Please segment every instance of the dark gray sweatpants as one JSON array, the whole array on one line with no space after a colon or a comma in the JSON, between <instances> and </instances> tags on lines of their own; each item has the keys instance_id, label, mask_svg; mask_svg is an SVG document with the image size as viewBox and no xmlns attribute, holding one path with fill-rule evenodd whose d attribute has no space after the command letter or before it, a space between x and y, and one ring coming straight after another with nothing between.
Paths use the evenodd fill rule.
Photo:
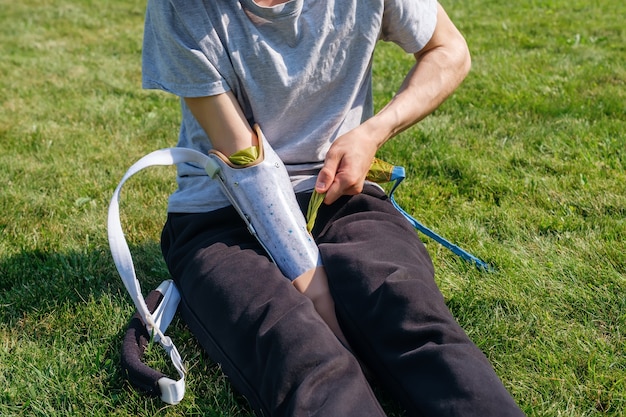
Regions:
<instances>
[{"instance_id":1,"label":"dark gray sweatpants","mask_svg":"<svg viewBox=\"0 0 626 417\"><path fill-rule=\"evenodd\" d=\"M384 388L405 407L409 416L519 416L523 415L496 375L483 353L472 343L451 315L435 282L431 260L417 234L378 188L368 186L361 195L342 198L330 206L322 205L313 232L323 259L339 322L354 352L349 352L335 337L315 311L311 302L297 291L270 261L232 207L201 214L170 214L162 234L162 248L166 262L182 296L180 310L184 320L212 359L220 364L235 388L247 398L256 414L266 416L366 417L384 415L354 355L371 370ZM297 196L305 208L310 194Z\"/></svg>"}]
</instances>

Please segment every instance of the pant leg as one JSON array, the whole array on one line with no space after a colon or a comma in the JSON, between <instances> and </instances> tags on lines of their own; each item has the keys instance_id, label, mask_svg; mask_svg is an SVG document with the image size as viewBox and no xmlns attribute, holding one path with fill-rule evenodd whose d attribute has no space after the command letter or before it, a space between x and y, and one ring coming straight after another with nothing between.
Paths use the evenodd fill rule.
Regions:
<instances>
[{"instance_id":1,"label":"pant leg","mask_svg":"<svg viewBox=\"0 0 626 417\"><path fill-rule=\"evenodd\" d=\"M321 207L314 230L326 269L340 324L354 350L379 378L384 386L404 405L411 416L519 416L523 415L483 354L470 340L451 315L434 280L433 266L424 246L410 225L389 202L381 191L371 186L367 192L350 198L344 197L332 207Z\"/></svg>"},{"instance_id":2,"label":"pant leg","mask_svg":"<svg viewBox=\"0 0 626 417\"><path fill-rule=\"evenodd\" d=\"M354 356L343 347L315 311L310 300L298 292L293 286L267 258L232 207L205 214L170 215L162 235L162 248L166 262L181 294L180 313L190 329L213 360L219 363L235 388L246 397L256 414L267 416L385 416L366 381Z\"/></svg>"}]
</instances>

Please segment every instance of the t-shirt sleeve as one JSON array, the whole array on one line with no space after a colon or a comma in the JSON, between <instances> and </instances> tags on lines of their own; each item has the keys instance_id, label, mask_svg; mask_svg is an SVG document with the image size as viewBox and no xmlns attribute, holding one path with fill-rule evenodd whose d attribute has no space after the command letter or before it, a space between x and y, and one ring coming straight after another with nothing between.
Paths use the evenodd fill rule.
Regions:
<instances>
[{"instance_id":1,"label":"t-shirt sleeve","mask_svg":"<svg viewBox=\"0 0 626 417\"><path fill-rule=\"evenodd\" d=\"M382 40L396 43L408 53L415 53L422 49L428 42L432 36L437 22L437 0L385 0L385 7L383 18L381 36Z\"/></svg>"},{"instance_id":2,"label":"t-shirt sleeve","mask_svg":"<svg viewBox=\"0 0 626 417\"><path fill-rule=\"evenodd\" d=\"M181 97L197 97L215 95L230 90L228 84L208 58L186 27L186 26L169 0L149 0L146 12L142 56L142 87L148 89L158 89L166 91Z\"/></svg>"}]
</instances>

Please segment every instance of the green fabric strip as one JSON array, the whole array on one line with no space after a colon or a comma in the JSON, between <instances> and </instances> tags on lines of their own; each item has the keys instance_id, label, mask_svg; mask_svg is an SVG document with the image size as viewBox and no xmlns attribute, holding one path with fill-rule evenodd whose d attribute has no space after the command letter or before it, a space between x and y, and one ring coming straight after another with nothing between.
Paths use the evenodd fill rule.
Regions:
<instances>
[{"instance_id":1,"label":"green fabric strip","mask_svg":"<svg viewBox=\"0 0 626 417\"><path fill-rule=\"evenodd\" d=\"M308 205L307 214L307 229L309 233L311 233L317 216L318 211L325 197L325 193L321 194L314 190Z\"/></svg>"},{"instance_id":2,"label":"green fabric strip","mask_svg":"<svg viewBox=\"0 0 626 417\"><path fill-rule=\"evenodd\" d=\"M253 146L246 149L241 150L233 154L229 157L229 161L235 165L242 166L250 164L254 162L258 159L259 155L259 150L258 146Z\"/></svg>"}]
</instances>

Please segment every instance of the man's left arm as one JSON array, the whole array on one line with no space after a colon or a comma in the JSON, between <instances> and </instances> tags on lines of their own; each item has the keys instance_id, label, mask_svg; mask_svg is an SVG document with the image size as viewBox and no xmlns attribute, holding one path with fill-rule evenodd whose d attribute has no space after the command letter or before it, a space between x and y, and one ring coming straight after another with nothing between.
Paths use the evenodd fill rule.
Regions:
<instances>
[{"instance_id":1,"label":"man's left arm","mask_svg":"<svg viewBox=\"0 0 626 417\"><path fill-rule=\"evenodd\" d=\"M420 51L414 54L416 63L407 75L399 90L389 103L374 116L356 128L336 139L326 155L325 164L318 176L316 190L320 193L326 193L325 203L330 204L342 195L353 195L361 192L367 172L377 150L388 140L397 134L418 122L431 113L458 87L470 70L471 62L469 51L465 40L442 7L438 3L437 22L432 37Z\"/></svg>"}]
</instances>

